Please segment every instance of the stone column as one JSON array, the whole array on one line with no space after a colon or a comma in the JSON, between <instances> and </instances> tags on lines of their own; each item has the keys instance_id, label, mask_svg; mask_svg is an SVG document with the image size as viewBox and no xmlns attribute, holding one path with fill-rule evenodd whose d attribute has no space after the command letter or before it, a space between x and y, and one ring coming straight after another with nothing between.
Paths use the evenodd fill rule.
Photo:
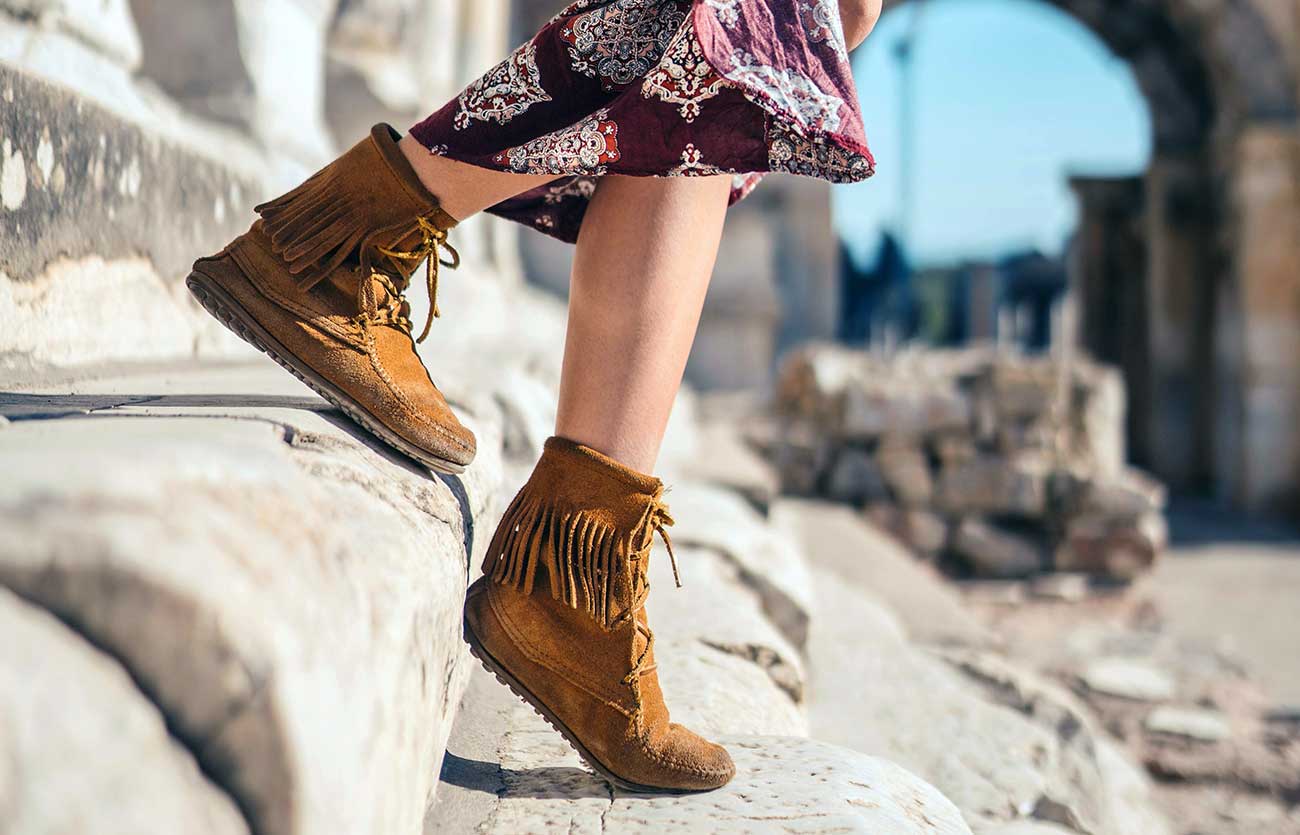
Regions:
<instances>
[{"instance_id":1,"label":"stone column","mask_svg":"<svg viewBox=\"0 0 1300 835\"><path fill-rule=\"evenodd\" d=\"M687 380L701 389L764 390L772 378L775 356L777 325L782 313L776 290L774 247L771 231L772 219L758 213L738 213L728 221L686 372Z\"/></svg>"},{"instance_id":2,"label":"stone column","mask_svg":"<svg viewBox=\"0 0 1300 835\"><path fill-rule=\"evenodd\" d=\"M334 144L323 120L325 35L334 12L335 0L130 0L141 30L144 56L141 72L193 112L246 129L273 154L312 169L333 156Z\"/></svg>"},{"instance_id":3,"label":"stone column","mask_svg":"<svg viewBox=\"0 0 1300 835\"><path fill-rule=\"evenodd\" d=\"M401 132L443 105L473 79L506 56L510 23L510 0L341 0L329 37L326 107L332 132L341 146L348 146L378 122L389 122ZM511 278L518 273L518 246L512 225L483 216L470 219L456 231L455 244L467 263L491 264L502 277Z\"/></svg>"},{"instance_id":4,"label":"stone column","mask_svg":"<svg viewBox=\"0 0 1300 835\"><path fill-rule=\"evenodd\" d=\"M1172 486L1180 488L1204 487L1209 483L1213 469L1211 458L1215 405L1213 387L1214 277L1218 272L1211 197L1206 184L1208 163L1202 153L1158 151L1147 174L1148 289L1151 413L1147 428L1151 468Z\"/></svg>"},{"instance_id":5,"label":"stone column","mask_svg":"<svg viewBox=\"0 0 1300 835\"><path fill-rule=\"evenodd\" d=\"M1150 466L1150 439L1151 405L1147 297L1147 247L1143 236L1144 218L1143 181L1139 178L1074 178L1070 182L1080 206L1080 219L1069 260L1071 291L1078 303L1078 344L1093 358L1122 369L1128 407L1126 433L1131 462L1144 468Z\"/></svg>"},{"instance_id":6,"label":"stone column","mask_svg":"<svg viewBox=\"0 0 1300 835\"><path fill-rule=\"evenodd\" d=\"M783 311L781 329L778 338L778 352L794 345L812 340L832 339L837 335L840 306L840 268L838 244L831 217L830 184L810 177L770 176L759 189L780 192L779 214L770 220L776 245L775 260L776 274Z\"/></svg>"},{"instance_id":7,"label":"stone column","mask_svg":"<svg viewBox=\"0 0 1300 835\"><path fill-rule=\"evenodd\" d=\"M1235 502L1252 511L1300 512L1300 137L1296 130L1281 127L1252 127L1236 141L1232 201L1235 224L1235 294L1241 322L1236 350L1241 362L1229 382L1236 386L1239 429L1221 445L1220 459L1225 465L1225 484Z\"/></svg>"},{"instance_id":8,"label":"stone column","mask_svg":"<svg viewBox=\"0 0 1300 835\"><path fill-rule=\"evenodd\" d=\"M238 16L240 52L249 70L255 92L253 133L266 145L308 163L323 162L334 155L334 146L324 120L325 79L324 74L326 35L334 14L335 0L234 0Z\"/></svg>"}]
</instances>

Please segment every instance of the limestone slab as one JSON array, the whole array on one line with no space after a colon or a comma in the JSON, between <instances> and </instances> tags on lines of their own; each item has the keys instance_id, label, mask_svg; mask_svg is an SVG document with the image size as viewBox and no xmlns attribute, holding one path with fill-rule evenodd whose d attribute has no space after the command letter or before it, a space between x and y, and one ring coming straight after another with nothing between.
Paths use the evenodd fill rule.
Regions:
<instances>
[{"instance_id":1,"label":"limestone slab","mask_svg":"<svg viewBox=\"0 0 1300 835\"><path fill-rule=\"evenodd\" d=\"M919 643L989 645L995 640L989 630L963 607L960 597L932 567L919 561L898 542L849 508L823 502L789 498L780 500L773 514L774 523L795 535L815 571L827 571L842 581L871 591L905 627L908 635ZM837 617L833 611L821 617Z\"/></svg>"},{"instance_id":2,"label":"limestone slab","mask_svg":"<svg viewBox=\"0 0 1300 835\"><path fill-rule=\"evenodd\" d=\"M690 479L720 486L738 493L762 514L766 515L780 492L779 480L773 467L746 444L736 426L728 422L710 421L699 426L697 448L688 456L677 456L678 460L666 461L661 454L661 461L674 467ZM665 474L666 480L673 481L672 474Z\"/></svg>"},{"instance_id":3,"label":"limestone slab","mask_svg":"<svg viewBox=\"0 0 1300 835\"><path fill-rule=\"evenodd\" d=\"M470 552L481 540L499 477L499 435L494 425L465 417L480 436L480 457L464 477L437 478L359 436L349 422L268 362L254 367L159 373L97 384L130 404L56 418L15 420L0 436L0 456L7 476L0 488L0 582L49 610L119 658L191 746L206 770L248 810L258 831L270 833L413 831L428 801L467 667L459 630Z\"/></svg>"},{"instance_id":4,"label":"limestone slab","mask_svg":"<svg viewBox=\"0 0 1300 835\"><path fill-rule=\"evenodd\" d=\"M43 25L62 29L79 38L128 69L133 69L139 64L141 56L141 43L133 21L132 13L128 0L2 0L0 7L7 11L36 17Z\"/></svg>"},{"instance_id":5,"label":"limestone slab","mask_svg":"<svg viewBox=\"0 0 1300 835\"><path fill-rule=\"evenodd\" d=\"M510 835L521 832L620 833L731 833L846 832L899 835L955 835L970 832L958 811L933 788L900 767L872 757L808 739L754 735L726 735L718 738L737 762L737 778L716 792L676 796L636 795L613 789L586 769L566 742L520 701L507 706L496 706L488 713L500 729L494 740L477 740L465 747L455 738L451 748L466 755L456 757L454 769L443 773L460 787L493 796L480 803L435 807L426 823L426 835L472 831ZM471 753L500 764L467 758Z\"/></svg>"},{"instance_id":6,"label":"limestone slab","mask_svg":"<svg viewBox=\"0 0 1300 835\"><path fill-rule=\"evenodd\" d=\"M1148 731L1175 735L1203 742L1218 742L1228 738L1231 734L1231 728L1222 713L1216 710L1204 709L1181 708L1172 706L1161 706L1152 711L1145 719L1144 725Z\"/></svg>"},{"instance_id":7,"label":"limestone slab","mask_svg":"<svg viewBox=\"0 0 1300 835\"><path fill-rule=\"evenodd\" d=\"M692 482L671 485L667 497L676 525L668 531L674 543L712 549L725 556L739 568L741 579L759 594L765 614L798 649L806 642L809 618L814 603L811 579L799 547L789 535L772 527L740 496L724 488Z\"/></svg>"},{"instance_id":8,"label":"limestone slab","mask_svg":"<svg viewBox=\"0 0 1300 835\"><path fill-rule=\"evenodd\" d=\"M651 562L651 592L646 611L656 635L659 673L666 698L676 720L710 733L757 733L801 736L808 733L807 719L802 709L808 680L802 656L764 614L760 596L740 578L738 568L713 551L695 548L678 548L683 588L675 588L667 555L657 550Z\"/></svg>"}]
</instances>

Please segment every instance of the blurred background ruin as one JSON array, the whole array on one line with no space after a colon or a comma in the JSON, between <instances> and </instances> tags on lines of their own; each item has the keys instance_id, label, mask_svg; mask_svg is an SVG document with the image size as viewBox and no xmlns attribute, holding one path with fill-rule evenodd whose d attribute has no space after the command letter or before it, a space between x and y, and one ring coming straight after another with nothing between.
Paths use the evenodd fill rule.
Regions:
<instances>
[{"instance_id":1,"label":"blurred background ruin","mask_svg":"<svg viewBox=\"0 0 1300 835\"><path fill-rule=\"evenodd\" d=\"M1103 835L1300 833L1300 1L1290 0L912 0L891 3L853 65L878 175L852 187L774 175L732 211L664 460L665 476L682 482L683 542L726 557L724 574L754 608L758 638L697 638L739 671L727 687L763 695L741 705L682 686L705 728L804 735L899 762L946 793L978 833ZM473 218L455 231L466 268L444 278L443 316L422 353L487 450L465 481L431 479L371 448L343 420L231 337L185 294L189 262L246 229L252 205L293 185L384 120L403 130L454 95L559 9L557 0L0 0L0 474L0 828L0 832L198 832L408 831L438 789L425 831L508 831L542 805L578 820L592 790L578 779L539 793L546 753L495 743L478 769L467 754L485 715L457 638L460 579L492 514L551 430L571 249L493 218ZM369 622L388 612L425 647L418 687L401 677L410 647L378 625L362 636L323 628L325 606ZM711 500L752 528L753 540L710 540ZM42 776L71 761L91 774L56 803ZM427 725L401 729L376 706L428 713ZM353 501L354 517L309 507L324 495ZM287 546L295 523L310 529L315 551ZM287 554L336 568L298 576ZM250 421L277 426L275 442L245 434ZM106 658L130 674L95 686ZM76 815L114 798L118 817ZM431 573L409 576L418 554L433 554ZM394 509L416 496L430 518Z\"/></svg>"}]
</instances>

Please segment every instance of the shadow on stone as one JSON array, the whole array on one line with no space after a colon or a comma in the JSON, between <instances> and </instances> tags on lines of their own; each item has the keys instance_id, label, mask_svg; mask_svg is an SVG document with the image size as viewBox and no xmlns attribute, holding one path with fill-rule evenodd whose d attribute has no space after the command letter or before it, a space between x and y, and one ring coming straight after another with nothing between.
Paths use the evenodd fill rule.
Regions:
<instances>
[{"instance_id":1,"label":"shadow on stone","mask_svg":"<svg viewBox=\"0 0 1300 835\"><path fill-rule=\"evenodd\" d=\"M90 415L94 413L121 407L142 406L157 408L282 408L321 412L334 411L333 407L321 398L274 395L242 394L186 395L113 394L85 395L58 395L0 392L0 415L12 421L52 419Z\"/></svg>"},{"instance_id":2,"label":"shadow on stone","mask_svg":"<svg viewBox=\"0 0 1300 835\"><path fill-rule=\"evenodd\" d=\"M476 528L468 493L460 476L449 474L436 473L428 471L446 485L456 499L461 511L461 517L464 522L464 545L466 554L471 556L474 552L474 547ZM467 582L469 575L473 561L472 557L466 562Z\"/></svg>"},{"instance_id":3,"label":"shadow on stone","mask_svg":"<svg viewBox=\"0 0 1300 835\"><path fill-rule=\"evenodd\" d=\"M607 784L583 769L563 766L520 769L503 768L499 764L460 757L447 750L442 767L441 781L464 789L513 798L575 800L587 798L610 798L610 789Z\"/></svg>"}]
</instances>

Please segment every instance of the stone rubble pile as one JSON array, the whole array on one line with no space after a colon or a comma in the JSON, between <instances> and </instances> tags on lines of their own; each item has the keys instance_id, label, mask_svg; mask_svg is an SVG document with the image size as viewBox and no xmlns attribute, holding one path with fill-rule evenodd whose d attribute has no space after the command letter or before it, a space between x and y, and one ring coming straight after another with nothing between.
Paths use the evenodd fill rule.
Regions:
<instances>
[{"instance_id":1,"label":"stone rubble pile","mask_svg":"<svg viewBox=\"0 0 1300 835\"><path fill-rule=\"evenodd\" d=\"M967 576L1000 578L1026 577L1049 571L1070 572L1113 581L1130 581L1151 566L1166 545L1163 486L1125 464L1123 383L1115 372L1082 358L1071 361L1010 355L986 347L954 351L905 351L890 358L827 344L799 348L786 357L779 372L774 405L776 425L769 451L787 493L823 497L864 507L868 516L916 549Z\"/></svg>"}]
</instances>

